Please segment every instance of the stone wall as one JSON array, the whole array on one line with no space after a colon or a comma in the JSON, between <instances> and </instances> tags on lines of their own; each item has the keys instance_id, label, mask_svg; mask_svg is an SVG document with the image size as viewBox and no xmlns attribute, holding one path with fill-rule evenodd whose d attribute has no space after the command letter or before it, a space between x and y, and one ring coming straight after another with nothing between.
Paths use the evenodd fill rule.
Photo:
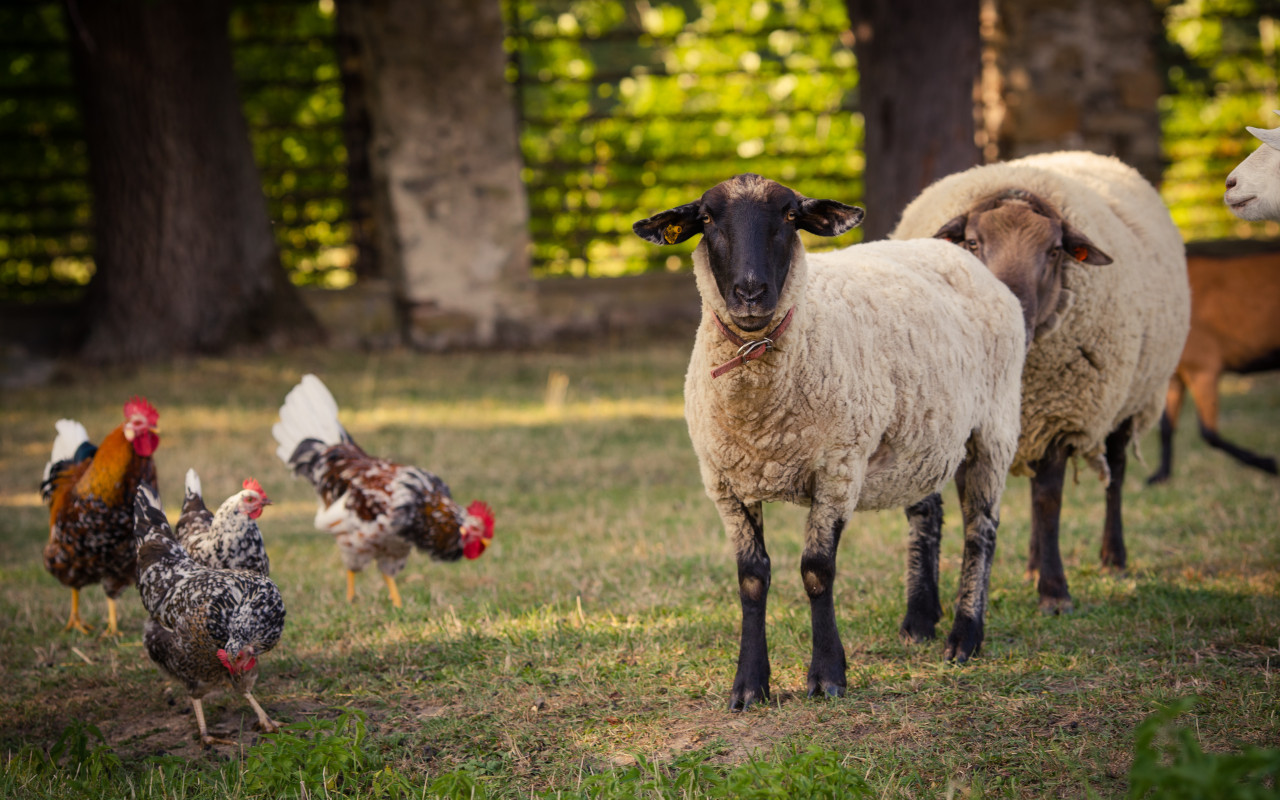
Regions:
<instances>
[{"instance_id":1,"label":"stone wall","mask_svg":"<svg viewBox=\"0 0 1280 800\"><path fill-rule=\"evenodd\" d=\"M1163 34L1160 16L1150 0L982 0L982 28L984 40L983 73L981 89L984 123L979 135L986 161L1007 160L1035 153L1066 149L1083 149L1119 157L1157 184L1162 173L1160 124L1156 105L1163 86L1154 45Z\"/></svg>"}]
</instances>

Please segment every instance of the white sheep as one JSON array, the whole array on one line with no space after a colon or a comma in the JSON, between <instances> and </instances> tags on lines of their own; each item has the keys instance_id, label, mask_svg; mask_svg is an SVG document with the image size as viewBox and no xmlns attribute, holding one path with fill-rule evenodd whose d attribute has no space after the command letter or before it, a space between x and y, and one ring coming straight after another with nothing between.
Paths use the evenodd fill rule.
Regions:
<instances>
[{"instance_id":1,"label":"white sheep","mask_svg":"<svg viewBox=\"0 0 1280 800\"><path fill-rule=\"evenodd\" d=\"M742 644L729 709L743 709L768 697L770 672L764 624L771 568L763 537L762 502L787 501L810 506L800 571L811 603L813 648L807 682L809 695L843 695L846 663L835 620L833 597L836 551L845 524L856 509L906 507L911 530L904 638L931 639L941 612L937 588L937 550L942 531L938 490L965 464L965 554L954 622L945 655L961 662L977 652L982 642L989 576L1005 474L1016 450L1020 371L1025 349L1020 310L1014 296L973 257L943 242L883 242L807 256L796 230L832 237L859 224L863 211L834 201L810 199L759 175L740 175L711 188L698 200L635 223L636 234L657 244L673 244L702 233L692 264L704 308L685 382L685 412L706 492L715 503L736 551L742 616Z\"/></svg>"},{"instance_id":2,"label":"white sheep","mask_svg":"<svg viewBox=\"0 0 1280 800\"><path fill-rule=\"evenodd\" d=\"M937 181L909 204L891 237L899 239L934 236L952 241L977 255L1021 300L1030 346L1023 374L1022 430L1014 471L1032 474L1033 510L1029 570L1039 575L1040 609L1053 613L1072 609L1057 542L1065 464L1072 455L1083 457L1108 484L1101 559L1105 565L1122 569L1126 564L1120 508L1126 450L1157 418L1189 328L1189 291L1183 242L1159 194L1140 174L1116 159L1085 152L1062 152L973 168Z\"/></svg>"},{"instance_id":3,"label":"white sheep","mask_svg":"<svg viewBox=\"0 0 1280 800\"><path fill-rule=\"evenodd\" d=\"M1266 129L1246 127L1247 131L1263 143L1227 176L1224 201L1235 216L1245 220L1280 220L1280 128Z\"/></svg>"}]
</instances>

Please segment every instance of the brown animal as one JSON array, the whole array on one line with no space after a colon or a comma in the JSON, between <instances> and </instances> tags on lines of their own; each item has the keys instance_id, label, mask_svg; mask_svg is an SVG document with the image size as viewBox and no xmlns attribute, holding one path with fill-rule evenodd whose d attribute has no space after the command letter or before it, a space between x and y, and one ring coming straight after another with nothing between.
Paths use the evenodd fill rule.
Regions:
<instances>
[{"instance_id":1,"label":"brown animal","mask_svg":"<svg viewBox=\"0 0 1280 800\"><path fill-rule=\"evenodd\" d=\"M1244 464L1276 475L1278 463L1274 457L1262 456L1225 440L1218 432L1218 383L1223 371L1241 374L1280 369L1280 242L1229 241L1189 243L1186 251L1192 299L1191 329L1175 374L1170 380L1164 413L1161 418L1161 458L1159 468L1148 479L1149 485L1167 481L1171 475L1173 438L1186 388L1190 390L1196 409L1201 435L1210 446L1222 450Z\"/></svg>"}]
</instances>

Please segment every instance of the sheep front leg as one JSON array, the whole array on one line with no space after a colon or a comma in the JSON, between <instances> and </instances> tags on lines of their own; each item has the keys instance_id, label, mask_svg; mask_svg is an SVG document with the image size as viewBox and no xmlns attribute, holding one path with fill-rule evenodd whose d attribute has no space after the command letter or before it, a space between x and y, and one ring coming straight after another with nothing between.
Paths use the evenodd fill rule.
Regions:
<instances>
[{"instance_id":1,"label":"sheep front leg","mask_svg":"<svg viewBox=\"0 0 1280 800\"><path fill-rule=\"evenodd\" d=\"M963 467L961 508L964 524L964 545L959 592L952 629L947 639L944 654L947 660L962 663L979 653L984 639L985 613L988 604L990 573L994 557L999 519L999 505L1005 478L1003 470L996 470L984 456L980 447L971 445L970 455Z\"/></svg>"},{"instance_id":2,"label":"sheep front leg","mask_svg":"<svg viewBox=\"0 0 1280 800\"><path fill-rule=\"evenodd\" d=\"M771 563L764 543L762 502L745 504L735 498L730 498L716 504L736 552L739 590L742 613L742 623L739 658L729 705L730 712L746 710L754 703L767 701L769 694L770 669L765 628L767 597L771 579Z\"/></svg>"},{"instance_id":3,"label":"sheep front leg","mask_svg":"<svg viewBox=\"0 0 1280 800\"><path fill-rule=\"evenodd\" d=\"M808 696L843 697L846 687L846 659L835 618L833 586L837 551L845 521L833 507L815 502L811 508L806 529L806 544L801 561L802 580L811 603L812 655L807 681Z\"/></svg>"},{"instance_id":4,"label":"sheep front leg","mask_svg":"<svg viewBox=\"0 0 1280 800\"><path fill-rule=\"evenodd\" d=\"M1100 558L1102 565L1121 571L1126 567L1127 556L1123 535L1122 506L1122 493L1127 463L1126 450L1132 434L1133 420L1129 417L1108 435L1105 441L1105 456L1110 474L1110 481L1106 490L1105 519Z\"/></svg>"},{"instance_id":5,"label":"sheep front leg","mask_svg":"<svg viewBox=\"0 0 1280 800\"><path fill-rule=\"evenodd\" d=\"M935 638L935 628L942 615L938 585L941 531L943 520L941 495L936 493L905 509L909 525L908 559L906 579L906 612L900 627L900 636L904 641L916 643Z\"/></svg>"},{"instance_id":6,"label":"sheep front leg","mask_svg":"<svg viewBox=\"0 0 1280 800\"><path fill-rule=\"evenodd\" d=\"M1031 532L1033 561L1028 565L1038 572L1039 607L1042 612L1049 614L1067 613L1072 610L1072 604L1062 563L1059 546L1059 527L1066 465L1070 450L1055 443L1049 447L1041 458L1031 464L1034 474L1031 479L1032 505Z\"/></svg>"}]
</instances>

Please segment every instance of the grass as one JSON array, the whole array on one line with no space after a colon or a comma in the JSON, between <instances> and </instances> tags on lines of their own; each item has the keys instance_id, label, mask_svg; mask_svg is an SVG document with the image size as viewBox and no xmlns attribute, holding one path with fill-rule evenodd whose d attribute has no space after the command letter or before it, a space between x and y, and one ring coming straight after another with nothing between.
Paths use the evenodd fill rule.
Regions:
<instances>
[{"instance_id":1,"label":"grass","mask_svg":"<svg viewBox=\"0 0 1280 800\"><path fill-rule=\"evenodd\" d=\"M1063 797L1124 795L1133 788L1191 785L1168 776L1190 763L1231 777L1262 763L1249 785L1275 793L1266 758L1280 740L1280 483L1201 445L1185 410L1171 485L1148 489L1141 482L1158 457L1154 435L1141 444L1148 467L1132 464L1125 489L1130 571L1117 577L1096 566L1104 492L1087 470L1067 489L1061 542L1077 611L1067 617L1042 617L1024 574L1029 511L1027 481L1011 478L1005 497L983 656L961 669L941 663L941 641L920 648L900 643L906 527L901 512L860 513L843 537L836 609L850 665L848 697L819 703L803 697L809 646L808 606L798 576L803 510L768 506L765 529L775 574L768 612L774 703L736 716L724 710L736 660L738 617L734 563L714 510L704 496L682 417L681 389L687 342L632 349L597 348L565 353L457 355L295 353L287 356L204 359L5 394L0 411L0 659L8 690L0 696L0 793L6 796L283 797L287 796L616 797ZM252 474L276 501L260 521L289 614L284 639L264 660L256 695L287 731L260 738L242 700L222 693L205 702L212 732L242 745L201 749L185 692L165 683L140 646L143 610L132 590L121 597L123 638L113 641L62 632L69 593L40 566L48 519L36 492L57 417L76 417L97 437L119 422L120 406L137 392L160 408L163 439L157 458L163 495L174 512L187 467L198 468L208 497L219 501ZM343 569L330 539L312 530L313 496L277 462L269 430L284 394L305 370L320 373L338 397L348 429L367 449L423 465L446 478L458 500L485 499L498 514L495 543L480 561L438 565L415 553L400 580L406 608L393 611L374 569L359 575L356 604L345 603ZM1222 431L1259 452L1280 453L1280 374L1226 382ZM943 592L953 597L960 559L959 513L949 488L942 565ZM100 626L106 615L101 590L85 591L86 619ZM1140 723L1154 713L1151 741L1178 745L1134 750Z\"/></svg>"}]
</instances>

